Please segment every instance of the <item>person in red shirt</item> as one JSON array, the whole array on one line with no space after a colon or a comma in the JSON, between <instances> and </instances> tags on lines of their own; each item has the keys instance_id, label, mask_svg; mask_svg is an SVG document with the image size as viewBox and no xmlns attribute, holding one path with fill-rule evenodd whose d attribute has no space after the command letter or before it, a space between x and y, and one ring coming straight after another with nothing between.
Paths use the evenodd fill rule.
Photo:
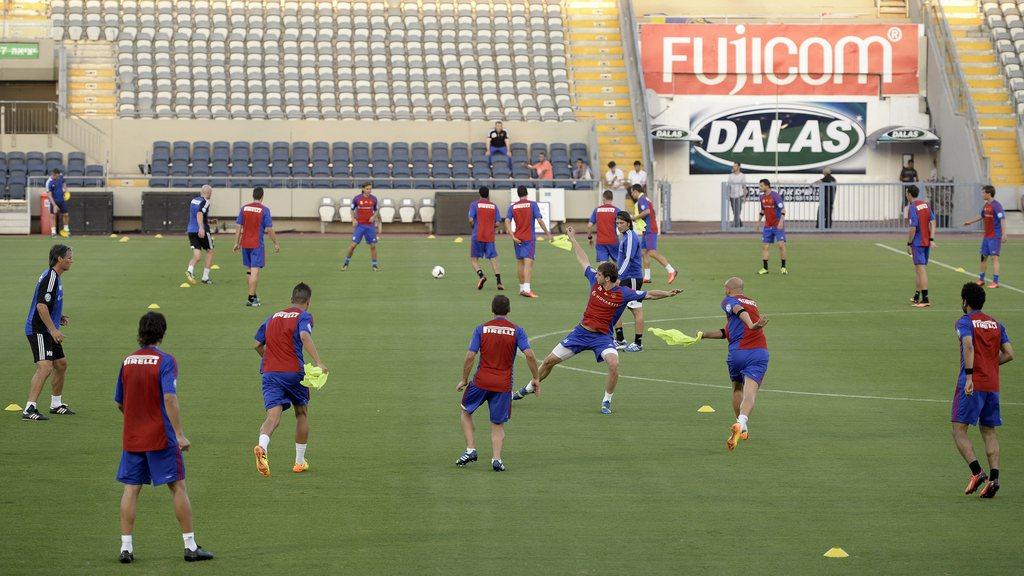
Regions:
<instances>
[{"instance_id":1,"label":"person in red shirt","mask_svg":"<svg viewBox=\"0 0 1024 576\"><path fill-rule=\"evenodd\" d=\"M634 222L643 222L641 244L643 259L643 277L644 283L651 283L651 275L650 262L652 258L664 267L667 273L667 283L672 284L677 276L677 271L668 261L666 257L660 254L657 249L659 231L657 218L653 211L653 205L647 196L643 184L634 184L629 191L629 196L634 202L635 215L633 217Z\"/></svg>"},{"instance_id":2,"label":"person in red shirt","mask_svg":"<svg viewBox=\"0 0 1024 576\"><path fill-rule=\"evenodd\" d=\"M280 253L280 246L273 226L271 214L269 208L261 203L264 193L263 187L255 187L252 194L253 202L247 204L242 207L236 220L236 236L233 251L237 253L241 250L243 265L247 270L248 280L248 297L247 306L256 307L261 305L257 292L259 273L265 263L264 232L269 233L275 247L275 253Z\"/></svg>"},{"instance_id":3,"label":"person in red shirt","mask_svg":"<svg viewBox=\"0 0 1024 576\"><path fill-rule=\"evenodd\" d=\"M116 479L125 485L120 505L121 544L120 563L134 562L133 535L139 495L144 484L167 485L171 491L175 513L181 527L184 544L184 560L191 562L213 559L213 555L199 547L195 541L191 506L185 483L185 470L182 453L192 446L183 432L176 393L177 365L174 357L158 348L166 332L166 319L161 313L151 311L141 317L138 328L139 349L124 359L118 376L114 399L123 416L122 455Z\"/></svg>"},{"instance_id":4,"label":"person in red shirt","mask_svg":"<svg viewBox=\"0 0 1024 576\"><path fill-rule=\"evenodd\" d=\"M758 220L760 226L763 219L762 238L762 267L758 272L759 276L769 274L768 266L769 250L771 244L778 243L780 258L780 271L782 275L788 275L785 224L785 207L783 199L777 192L772 190L769 179L761 179L759 183L760 197L759 195L760 210Z\"/></svg>"},{"instance_id":5,"label":"person in red shirt","mask_svg":"<svg viewBox=\"0 0 1024 576\"><path fill-rule=\"evenodd\" d=\"M914 184L906 187L905 196L909 203L908 212L909 228L908 232L907 251L912 257L915 270L916 291L910 302L915 307L922 308L930 306L928 287L927 266L930 254L930 248L935 245L934 240L936 225L935 215L927 203L918 199L919 189Z\"/></svg>"},{"instance_id":6,"label":"person in red shirt","mask_svg":"<svg viewBox=\"0 0 1024 576\"><path fill-rule=\"evenodd\" d=\"M971 470L971 475L964 494L971 494L988 480L980 494L981 498L993 498L999 488L999 447L995 429L1001 425L999 401L1000 379L1000 367L1014 358L1012 346L1003 325L982 311L986 298L984 287L974 283L967 283L961 288L962 309L964 314L955 325L961 353L961 366L953 398L951 414L952 434L958 450ZM987 476L980 466L967 433L968 426L978 424L985 446L990 470Z\"/></svg>"},{"instance_id":7,"label":"person in red shirt","mask_svg":"<svg viewBox=\"0 0 1024 576\"><path fill-rule=\"evenodd\" d=\"M519 292L521 296L533 298L539 297L532 290L531 286L533 263L535 258L536 244L536 236L534 226L535 221L540 225L545 234L551 234L543 218L538 204L528 198L528 189L524 186L518 186L517 193L519 200L509 206L505 223L507 233L511 236L515 247L515 257L517 261L517 271L520 284Z\"/></svg>"},{"instance_id":8,"label":"person in red shirt","mask_svg":"<svg viewBox=\"0 0 1024 576\"><path fill-rule=\"evenodd\" d=\"M480 198L471 203L468 214L469 221L472 227L472 239L470 247L470 262L478 277L477 289L481 291L487 279L479 264L479 258L489 259L496 279L498 290L504 290L499 268L498 255L495 245L495 229L504 220L501 216L498 208L489 198L489 188L485 186L480 186L479 191Z\"/></svg>"},{"instance_id":9,"label":"person in red shirt","mask_svg":"<svg viewBox=\"0 0 1024 576\"><path fill-rule=\"evenodd\" d=\"M478 326L474 331L464 362L462 378L456 387L456 391L464 391L461 403L461 424L467 443L467 449L456 462L456 466L463 467L478 459L475 443L472 414L486 401L490 412L492 447L492 468L496 473L506 469L501 457L504 438L504 423L510 419L513 381L513 368L517 350L522 351L532 376L531 384L539 391L538 365L525 330L507 319L510 309L510 301L505 295L495 295L490 306L495 318ZM480 359L475 375L470 379L470 374L478 352Z\"/></svg>"},{"instance_id":10,"label":"person in red shirt","mask_svg":"<svg viewBox=\"0 0 1024 576\"><path fill-rule=\"evenodd\" d=\"M369 181L361 185L361 192L352 202L353 217L353 234L351 243L343 263L341 270L346 272L352 256L358 244L365 240L370 247L372 271L379 271L377 255L377 247L378 237L380 233L381 221L378 208L378 200L372 193L372 185Z\"/></svg>"},{"instance_id":11,"label":"person in red shirt","mask_svg":"<svg viewBox=\"0 0 1024 576\"><path fill-rule=\"evenodd\" d=\"M553 180L553 168L551 164L547 159L545 153L541 152L538 156L538 160L535 164L525 163L528 168L536 171L538 181L548 181Z\"/></svg>"},{"instance_id":12,"label":"person in red shirt","mask_svg":"<svg viewBox=\"0 0 1024 576\"><path fill-rule=\"evenodd\" d=\"M616 261L618 253L619 239L615 220L619 209L613 204L613 194L611 190L605 190L602 195L603 201L593 212L587 225L588 242L591 247L596 247L596 258L597 262ZM596 226L596 243L594 236Z\"/></svg>"}]
</instances>

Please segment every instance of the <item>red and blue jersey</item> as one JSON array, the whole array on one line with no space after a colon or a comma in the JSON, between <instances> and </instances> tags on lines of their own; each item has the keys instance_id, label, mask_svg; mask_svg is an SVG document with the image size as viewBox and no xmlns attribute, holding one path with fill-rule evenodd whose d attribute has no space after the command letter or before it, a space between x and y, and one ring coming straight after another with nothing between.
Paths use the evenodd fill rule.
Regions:
<instances>
[{"instance_id":1,"label":"red and blue jersey","mask_svg":"<svg viewBox=\"0 0 1024 576\"><path fill-rule=\"evenodd\" d=\"M930 247L931 243L931 235L930 222L935 221L935 216L926 202L915 199L909 204L909 216L910 226L915 229L912 245L918 247Z\"/></svg>"},{"instance_id":2,"label":"red and blue jersey","mask_svg":"<svg viewBox=\"0 0 1024 576\"><path fill-rule=\"evenodd\" d=\"M721 306L727 317L727 321L725 329L730 351L740 350L767 349L766 339L762 329L750 330L739 316L745 310L755 324L760 318L757 303L741 294L734 296L726 296L723 300Z\"/></svg>"},{"instance_id":3,"label":"red and blue jersey","mask_svg":"<svg viewBox=\"0 0 1024 576\"><path fill-rule=\"evenodd\" d=\"M177 445L176 437L164 405L164 394L176 394L177 365L174 357L152 346L139 349L124 359L118 376L114 399L123 409L123 450L133 452L159 451Z\"/></svg>"},{"instance_id":4,"label":"red and blue jersey","mask_svg":"<svg viewBox=\"0 0 1024 576\"><path fill-rule=\"evenodd\" d=\"M474 331L468 351L479 352L480 358L476 372L471 383L479 389L497 392L511 392L513 377L513 367L517 349L524 351L530 348L528 337L524 329L509 321L504 316L499 316L478 326Z\"/></svg>"},{"instance_id":5,"label":"red and blue jersey","mask_svg":"<svg viewBox=\"0 0 1024 576\"><path fill-rule=\"evenodd\" d=\"M352 204L352 209L355 221L360 225L369 225L373 224L375 215L378 209L378 200L374 195L361 193L355 199Z\"/></svg>"},{"instance_id":6,"label":"red and blue jersey","mask_svg":"<svg viewBox=\"0 0 1024 576\"><path fill-rule=\"evenodd\" d=\"M759 199L761 207L761 213L764 215L766 228L776 228L784 214L784 201L777 192L773 191L766 194L762 194Z\"/></svg>"},{"instance_id":7,"label":"red and blue jersey","mask_svg":"<svg viewBox=\"0 0 1024 576\"><path fill-rule=\"evenodd\" d=\"M510 205L507 212L507 218L513 221L515 225L514 237L522 242L535 241L535 234L534 221L543 217L539 205L535 202L523 197L516 202Z\"/></svg>"},{"instance_id":8,"label":"red and blue jersey","mask_svg":"<svg viewBox=\"0 0 1024 576\"><path fill-rule=\"evenodd\" d=\"M618 236L615 221L618 209L614 204L608 203L603 203L594 210L589 221L592 224L596 224L596 232L597 234L596 243L603 245L614 245L618 243Z\"/></svg>"},{"instance_id":9,"label":"red and blue jersey","mask_svg":"<svg viewBox=\"0 0 1024 576\"><path fill-rule=\"evenodd\" d=\"M649 233L658 234L658 229L657 218L655 217L653 205L649 198L644 194L637 200L636 205L637 213L641 213L645 211L650 211L647 215L642 218L646 226L645 233Z\"/></svg>"},{"instance_id":10,"label":"red and blue jersey","mask_svg":"<svg viewBox=\"0 0 1024 576\"><path fill-rule=\"evenodd\" d=\"M62 315L63 301L63 291L60 276L53 268L49 268L40 275L28 313L25 325L25 334L29 336L36 334L48 334L48 329L38 314L37 305L41 303L48 309L52 323L59 330L61 325L60 320Z\"/></svg>"},{"instance_id":11,"label":"red and blue jersey","mask_svg":"<svg viewBox=\"0 0 1024 576\"><path fill-rule=\"evenodd\" d=\"M580 324L585 328L593 332L602 333L610 333L629 302L645 300L647 291L635 291L627 287L617 285L607 290L597 283L597 273L592 267L588 267L584 270L584 274L591 286L591 293Z\"/></svg>"},{"instance_id":12,"label":"red and blue jersey","mask_svg":"<svg viewBox=\"0 0 1024 576\"><path fill-rule=\"evenodd\" d=\"M469 219L473 221L473 236L476 241L481 242L495 242L495 224L499 219L497 206L488 199L481 198L471 203L468 215Z\"/></svg>"},{"instance_id":13,"label":"red and blue jersey","mask_svg":"<svg viewBox=\"0 0 1024 576\"><path fill-rule=\"evenodd\" d=\"M242 226L242 233L240 241L240 247L250 249L264 247L264 229L273 227L271 214L269 208L259 202L254 201L243 206L236 220L236 224Z\"/></svg>"},{"instance_id":14,"label":"red and blue jersey","mask_svg":"<svg viewBox=\"0 0 1024 576\"><path fill-rule=\"evenodd\" d=\"M975 311L961 317L956 324L957 337L960 342L960 352L961 360L958 387L964 386L966 378L962 339L968 336L972 337L974 352L973 372L972 377L975 392L999 392L999 354L1002 344L1010 342L1003 325L981 311Z\"/></svg>"},{"instance_id":15,"label":"red and blue jersey","mask_svg":"<svg viewBox=\"0 0 1024 576\"><path fill-rule=\"evenodd\" d=\"M260 326L255 336L255 340L265 345L261 366L261 373L276 372L304 374L304 363L301 336L302 332L312 333L313 325L313 318L309 312L296 307L290 307L271 316Z\"/></svg>"},{"instance_id":16,"label":"red and blue jersey","mask_svg":"<svg viewBox=\"0 0 1024 576\"><path fill-rule=\"evenodd\" d=\"M980 213L983 222L985 238L1001 238L1003 230L1004 211L1002 206L998 201L993 199L993 200L986 202Z\"/></svg>"}]
</instances>

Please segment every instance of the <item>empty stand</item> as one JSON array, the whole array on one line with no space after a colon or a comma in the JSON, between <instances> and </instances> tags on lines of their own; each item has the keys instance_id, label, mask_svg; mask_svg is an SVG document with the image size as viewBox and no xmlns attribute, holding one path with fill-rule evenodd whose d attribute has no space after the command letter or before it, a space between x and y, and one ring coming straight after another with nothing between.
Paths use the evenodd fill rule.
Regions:
<instances>
[{"instance_id":1,"label":"empty stand","mask_svg":"<svg viewBox=\"0 0 1024 576\"><path fill-rule=\"evenodd\" d=\"M16 200L26 199L27 186L42 187L53 169L60 169L65 177L66 184L71 188L94 187L102 187L106 185L104 167L99 165L87 165L84 154L76 152L69 153L65 164L63 153L54 151L43 152L35 151L24 152L20 151L0 152L0 198Z\"/></svg>"}]
</instances>

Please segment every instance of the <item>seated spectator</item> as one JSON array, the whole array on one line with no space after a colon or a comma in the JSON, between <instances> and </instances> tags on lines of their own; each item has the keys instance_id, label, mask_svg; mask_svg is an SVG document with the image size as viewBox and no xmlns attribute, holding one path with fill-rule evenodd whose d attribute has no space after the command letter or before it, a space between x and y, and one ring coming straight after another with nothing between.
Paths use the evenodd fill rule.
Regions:
<instances>
[{"instance_id":1,"label":"seated spectator","mask_svg":"<svg viewBox=\"0 0 1024 576\"><path fill-rule=\"evenodd\" d=\"M509 171L512 171L512 159L509 150L510 141L508 132L504 130L502 122L496 122L493 130L489 133L488 138L486 155L488 156L488 161L489 167L493 167L494 154L505 155L508 163Z\"/></svg>"},{"instance_id":2,"label":"seated spectator","mask_svg":"<svg viewBox=\"0 0 1024 576\"><path fill-rule=\"evenodd\" d=\"M531 169L536 171L538 180L545 181L553 180L553 168L551 164L547 159L545 153L540 152L538 162L534 164L526 163L526 166Z\"/></svg>"},{"instance_id":3,"label":"seated spectator","mask_svg":"<svg viewBox=\"0 0 1024 576\"><path fill-rule=\"evenodd\" d=\"M578 158L572 172L573 185L574 189L579 181L586 181L593 180L592 174L589 167L582 158Z\"/></svg>"}]
</instances>

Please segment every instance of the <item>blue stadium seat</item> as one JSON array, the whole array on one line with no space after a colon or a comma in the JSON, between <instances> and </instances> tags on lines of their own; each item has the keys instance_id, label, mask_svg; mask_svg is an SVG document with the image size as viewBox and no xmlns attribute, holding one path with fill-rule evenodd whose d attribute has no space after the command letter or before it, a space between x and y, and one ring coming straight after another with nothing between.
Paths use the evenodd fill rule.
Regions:
<instances>
[{"instance_id":1,"label":"blue stadium seat","mask_svg":"<svg viewBox=\"0 0 1024 576\"><path fill-rule=\"evenodd\" d=\"M431 160L435 165L439 162L446 164L450 163L451 159L449 152L449 147L447 143L443 142L435 142L431 144Z\"/></svg>"},{"instance_id":2,"label":"blue stadium seat","mask_svg":"<svg viewBox=\"0 0 1024 576\"><path fill-rule=\"evenodd\" d=\"M354 142L351 147L351 161L354 162L358 160L368 162L370 158L369 144L366 142Z\"/></svg>"},{"instance_id":3,"label":"blue stadium seat","mask_svg":"<svg viewBox=\"0 0 1024 576\"><path fill-rule=\"evenodd\" d=\"M493 165L493 175L495 179L503 178L506 179L510 178L512 174L509 170L507 163L503 162L495 162Z\"/></svg>"},{"instance_id":4,"label":"blue stadium seat","mask_svg":"<svg viewBox=\"0 0 1024 576\"><path fill-rule=\"evenodd\" d=\"M459 161L469 161L469 146L465 143L461 142L459 143L454 143L451 148L451 156L452 162Z\"/></svg>"},{"instance_id":5,"label":"blue stadium seat","mask_svg":"<svg viewBox=\"0 0 1024 576\"><path fill-rule=\"evenodd\" d=\"M322 160L326 163L329 162L330 156L330 147L327 142L319 141L312 144L312 160L315 161Z\"/></svg>"},{"instance_id":6,"label":"blue stadium seat","mask_svg":"<svg viewBox=\"0 0 1024 576\"><path fill-rule=\"evenodd\" d=\"M213 161L222 160L226 162L230 160L230 144L226 141L214 141L212 148L212 157Z\"/></svg>"},{"instance_id":7,"label":"blue stadium seat","mask_svg":"<svg viewBox=\"0 0 1024 576\"><path fill-rule=\"evenodd\" d=\"M523 162L514 162L512 176L518 180L529 180L532 176L532 170L525 165L525 158ZM500 162L495 164L496 167L501 164ZM506 170L507 168L507 164L505 164Z\"/></svg>"},{"instance_id":8,"label":"blue stadium seat","mask_svg":"<svg viewBox=\"0 0 1024 576\"><path fill-rule=\"evenodd\" d=\"M26 187L24 183L11 181L8 185L8 193L11 200L26 200Z\"/></svg>"},{"instance_id":9,"label":"blue stadium seat","mask_svg":"<svg viewBox=\"0 0 1024 576\"><path fill-rule=\"evenodd\" d=\"M351 175L355 180L364 179L362 180L368 179L371 175L370 168L366 159L357 159L353 158L352 163ZM352 152L356 152L354 148Z\"/></svg>"},{"instance_id":10,"label":"blue stadium seat","mask_svg":"<svg viewBox=\"0 0 1024 576\"><path fill-rule=\"evenodd\" d=\"M529 150L530 163L536 163L539 159L539 154L543 152L543 153L547 154L547 148L546 144L542 143L534 143L530 145Z\"/></svg>"},{"instance_id":11,"label":"blue stadium seat","mask_svg":"<svg viewBox=\"0 0 1024 576\"><path fill-rule=\"evenodd\" d=\"M384 178L390 176L390 170L386 162L380 161L382 162L375 162L371 168L371 174L375 179L380 178Z\"/></svg>"},{"instance_id":12,"label":"blue stadium seat","mask_svg":"<svg viewBox=\"0 0 1024 576\"><path fill-rule=\"evenodd\" d=\"M412 181L413 188L423 190L427 190L435 188L435 181L428 179L421 178L417 178ZM437 183L441 183L444 181L438 180Z\"/></svg>"},{"instance_id":13,"label":"blue stadium seat","mask_svg":"<svg viewBox=\"0 0 1024 576\"><path fill-rule=\"evenodd\" d=\"M347 142L333 142L331 146L331 163L335 165L335 170L337 170L337 166L340 162L346 165L350 162L350 150Z\"/></svg>"},{"instance_id":14,"label":"blue stadium seat","mask_svg":"<svg viewBox=\"0 0 1024 576\"><path fill-rule=\"evenodd\" d=\"M567 144L559 143L552 143L549 148L550 155L549 159L553 165L561 163L567 165L570 163Z\"/></svg>"},{"instance_id":15,"label":"blue stadium seat","mask_svg":"<svg viewBox=\"0 0 1024 576\"><path fill-rule=\"evenodd\" d=\"M588 152L588 146L584 143L572 143L569 147L569 152L570 160L573 164L578 159L582 158L589 166L590 162L590 158Z\"/></svg>"},{"instance_id":16,"label":"blue stadium seat","mask_svg":"<svg viewBox=\"0 0 1024 576\"><path fill-rule=\"evenodd\" d=\"M473 164L471 174L473 179L483 179L491 177L491 170L486 162L478 162ZM459 178L459 175L455 176Z\"/></svg>"},{"instance_id":17,"label":"blue stadium seat","mask_svg":"<svg viewBox=\"0 0 1024 576\"><path fill-rule=\"evenodd\" d=\"M27 169L26 164L25 152L13 151L8 153L7 157L8 171L24 171ZM83 167L84 165L84 159L83 161Z\"/></svg>"},{"instance_id":18,"label":"blue stadium seat","mask_svg":"<svg viewBox=\"0 0 1024 576\"><path fill-rule=\"evenodd\" d=\"M175 141L172 146L171 159L172 162L188 162L191 155L191 148L189 142L185 141Z\"/></svg>"},{"instance_id":19,"label":"blue stadium seat","mask_svg":"<svg viewBox=\"0 0 1024 576\"><path fill-rule=\"evenodd\" d=\"M469 179L471 175L471 172L467 161L452 162L452 177L458 179Z\"/></svg>"},{"instance_id":20,"label":"blue stadium seat","mask_svg":"<svg viewBox=\"0 0 1024 576\"><path fill-rule=\"evenodd\" d=\"M410 160L409 155L409 147L408 143L399 142L393 144L391 150L391 160L393 164L403 163L408 164Z\"/></svg>"},{"instance_id":21,"label":"blue stadium seat","mask_svg":"<svg viewBox=\"0 0 1024 576\"><path fill-rule=\"evenodd\" d=\"M371 150L371 161L375 163L382 161L387 162L389 157L389 145L385 142L373 142Z\"/></svg>"},{"instance_id":22,"label":"blue stadium seat","mask_svg":"<svg viewBox=\"0 0 1024 576\"><path fill-rule=\"evenodd\" d=\"M515 142L512 143L510 151L514 162L524 162L528 161L527 145L525 143Z\"/></svg>"},{"instance_id":23,"label":"blue stadium seat","mask_svg":"<svg viewBox=\"0 0 1024 576\"><path fill-rule=\"evenodd\" d=\"M197 165L209 165L211 158L211 150L209 142L201 141L193 143L192 161L193 167Z\"/></svg>"},{"instance_id":24,"label":"blue stadium seat","mask_svg":"<svg viewBox=\"0 0 1024 576\"><path fill-rule=\"evenodd\" d=\"M414 163L418 161L422 161L426 162L429 161L429 145L425 142L416 142L412 144L411 151L411 159Z\"/></svg>"},{"instance_id":25,"label":"blue stadium seat","mask_svg":"<svg viewBox=\"0 0 1024 576\"><path fill-rule=\"evenodd\" d=\"M193 162L190 173L192 177L191 182L191 187L200 187L209 183L210 167L208 164L197 163Z\"/></svg>"},{"instance_id":26,"label":"blue stadium seat","mask_svg":"<svg viewBox=\"0 0 1024 576\"><path fill-rule=\"evenodd\" d=\"M452 175L452 170L446 163L434 163L430 175L436 179L450 179ZM468 177L468 165L466 168L466 174Z\"/></svg>"},{"instance_id":27,"label":"blue stadium seat","mask_svg":"<svg viewBox=\"0 0 1024 576\"><path fill-rule=\"evenodd\" d=\"M373 188L378 189L392 189L392 179L385 177L381 177L379 178L373 178L372 183Z\"/></svg>"},{"instance_id":28,"label":"blue stadium seat","mask_svg":"<svg viewBox=\"0 0 1024 576\"><path fill-rule=\"evenodd\" d=\"M170 160L171 156L171 146L169 142L165 141L155 141L153 144L153 149L151 161L166 160Z\"/></svg>"},{"instance_id":29,"label":"blue stadium seat","mask_svg":"<svg viewBox=\"0 0 1024 576\"><path fill-rule=\"evenodd\" d=\"M476 156L478 152L482 156L486 155L487 147L483 142L473 142L470 147L471 155Z\"/></svg>"},{"instance_id":30,"label":"blue stadium seat","mask_svg":"<svg viewBox=\"0 0 1024 576\"><path fill-rule=\"evenodd\" d=\"M272 162L277 163L281 161L288 162L290 161L290 146L288 142L279 141L275 141L272 146Z\"/></svg>"},{"instance_id":31,"label":"blue stadium seat","mask_svg":"<svg viewBox=\"0 0 1024 576\"><path fill-rule=\"evenodd\" d=\"M292 147L292 154L291 156L293 164L293 174L294 172L294 166L296 163L303 164L310 164L310 146L308 142L295 142Z\"/></svg>"},{"instance_id":32,"label":"blue stadium seat","mask_svg":"<svg viewBox=\"0 0 1024 576\"><path fill-rule=\"evenodd\" d=\"M252 148L252 159L253 163L258 161L265 164L269 162L271 157L270 144L267 142L254 142Z\"/></svg>"},{"instance_id":33,"label":"blue stadium seat","mask_svg":"<svg viewBox=\"0 0 1024 576\"><path fill-rule=\"evenodd\" d=\"M249 142L236 141L232 143L231 150L231 158L233 163L240 160L248 163L251 157L251 147Z\"/></svg>"},{"instance_id":34,"label":"blue stadium seat","mask_svg":"<svg viewBox=\"0 0 1024 576\"><path fill-rule=\"evenodd\" d=\"M430 175L430 170L429 163L425 160L414 160L412 163L411 174L413 178L420 179L429 179ZM446 164L444 168L446 172L448 172L448 168Z\"/></svg>"}]
</instances>

